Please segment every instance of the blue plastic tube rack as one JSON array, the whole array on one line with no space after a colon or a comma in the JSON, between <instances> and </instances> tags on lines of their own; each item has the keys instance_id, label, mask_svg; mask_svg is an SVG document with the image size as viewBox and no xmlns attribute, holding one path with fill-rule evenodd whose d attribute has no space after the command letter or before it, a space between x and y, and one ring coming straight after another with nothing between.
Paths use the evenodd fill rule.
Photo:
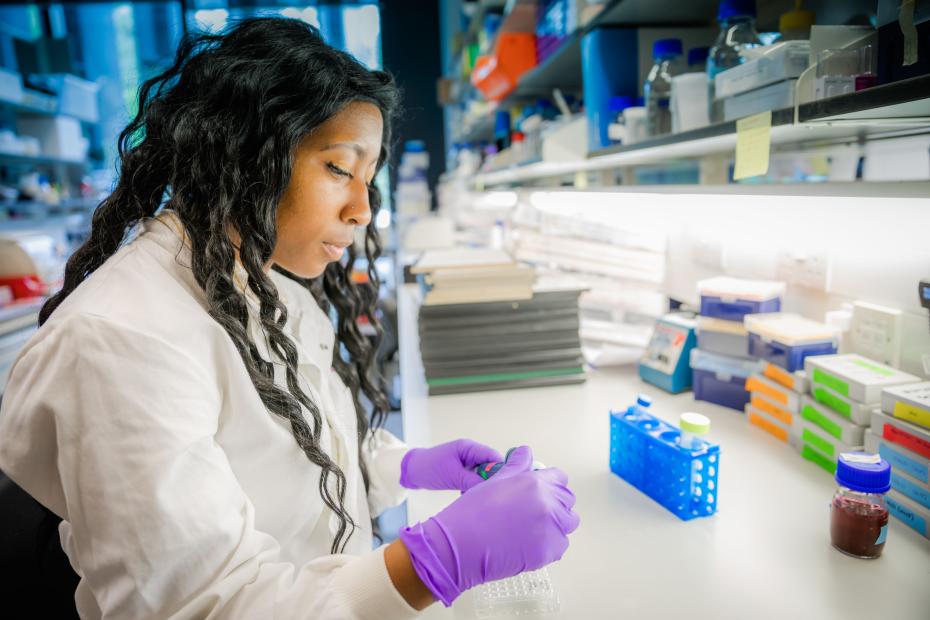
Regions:
<instances>
[{"instance_id":1,"label":"blue plastic tube rack","mask_svg":"<svg viewBox=\"0 0 930 620\"><path fill-rule=\"evenodd\" d=\"M643 407L635 405L622 412L610 412L610 467L613 472L665 507L682 520L713 515L717 509L718 474L720 449L717 445L702 441L697 449L691 450L679 446L680 430L648 413Z\"/></svg>"}]
</instances>

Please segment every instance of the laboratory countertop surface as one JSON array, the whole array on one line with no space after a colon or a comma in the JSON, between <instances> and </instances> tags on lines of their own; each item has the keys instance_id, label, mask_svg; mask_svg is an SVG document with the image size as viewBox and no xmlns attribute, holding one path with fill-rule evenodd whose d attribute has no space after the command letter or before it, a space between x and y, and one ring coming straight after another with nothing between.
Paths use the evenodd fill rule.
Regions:
<instances>
[{"instance_id":1,"label":"laboratory countertop surface","mask_svg":"<svg viewBox=\"0 0 930 620\"><path fill-rule=\"evenodd\" d=\"M406 286L397 291L405 439L412 445L432 445L464 436L502 450L521 444L531 445L536 459L567 472L581 522L564 557L548 568L562 607L558 613L527 617L543 620L621 618L649 619L808 618L820 620L861 618L930 619L930 542L892 517L884 555L875 561L850 558L831 548L829 533L829 505L835 486L833 478L787 445L746 422L743 413L694 400L690 392L673 396L640 381L633 367L590 371L586 384L428 397L419 354L416 287ZM640 392L654 397L653 413L677 426L678 414L695 410L711 418L710 440L721 445L717 514L684 522L609 470L609 412L627 408ZM413 491L408 500L408 518L411 523L430 517L456 498L453 492ZM427 619L475 617L473 592L465 592L449 610L437 602L421 616Z\"/></svg>"}]
</instances>

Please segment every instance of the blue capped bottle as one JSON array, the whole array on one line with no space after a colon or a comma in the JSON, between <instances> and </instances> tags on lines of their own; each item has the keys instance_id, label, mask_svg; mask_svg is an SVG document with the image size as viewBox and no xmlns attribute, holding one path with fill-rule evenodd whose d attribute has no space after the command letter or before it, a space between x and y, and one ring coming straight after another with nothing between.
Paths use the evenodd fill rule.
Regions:
<instances>
[{"instance_id":1,"label":"blue capped bottle","mask_svg":"<svg viewBox=\"0 0 930 620\"><path fill-rule=\"evenodd\" d=\"M710 118L712 122L721 122L723 118L722 104L715 102L715 78L718 73L734 67L744 62L740 51L746 48L760 46L761 42L755 25L756 13L755 0L720 0L717 19L720 29L716 40L709 52L707 60L707 73L709 84L709 92Z\"/></svg>"}]
</instances>

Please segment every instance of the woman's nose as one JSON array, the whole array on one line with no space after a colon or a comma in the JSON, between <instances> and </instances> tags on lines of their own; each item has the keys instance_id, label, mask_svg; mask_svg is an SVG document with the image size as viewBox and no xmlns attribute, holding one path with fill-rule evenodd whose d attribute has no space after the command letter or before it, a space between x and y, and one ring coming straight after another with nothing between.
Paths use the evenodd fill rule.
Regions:
<instances>
[{"instance_id":1,"label":"woman's nose","mask_svg":"<svg viewBox=\"0 0 930 620\"><path fill-rule=\"evenodd\" d=\"M362 178L357 178L353 180L351 193L349 199L342 212L342 218L344 222L356 226L366 226L371 220L371 213L369 187Z\"/></svg>"}]
</instances>

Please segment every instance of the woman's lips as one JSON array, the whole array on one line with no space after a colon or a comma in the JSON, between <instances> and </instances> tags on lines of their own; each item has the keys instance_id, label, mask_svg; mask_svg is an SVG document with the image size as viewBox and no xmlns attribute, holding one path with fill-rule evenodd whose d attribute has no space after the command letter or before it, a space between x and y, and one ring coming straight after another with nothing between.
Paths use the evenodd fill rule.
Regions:
<instances>
[{"instance_id":1,"label":"woman's lips","mask_svg":"<svg viewBox=\"0 0 930 620\"><path fill-rule=\"evenodd\" d=\"M348 244L324 242L322 244L325 251L332 261L336 261L341 259Z\"/></svg>"}]
</instances>

